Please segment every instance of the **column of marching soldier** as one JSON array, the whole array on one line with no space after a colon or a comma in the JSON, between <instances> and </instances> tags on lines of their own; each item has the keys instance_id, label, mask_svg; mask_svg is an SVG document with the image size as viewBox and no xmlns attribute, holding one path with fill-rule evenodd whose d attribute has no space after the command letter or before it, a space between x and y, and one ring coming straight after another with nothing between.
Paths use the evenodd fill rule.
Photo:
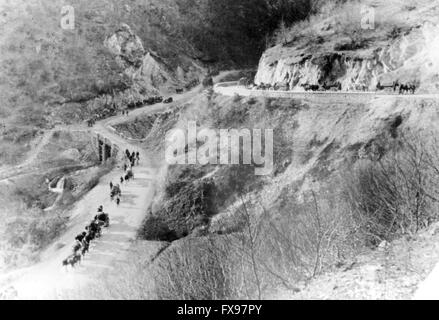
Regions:
<instances>
[{"instance_id":1,"label":"column of marching soldier","mask_svg":"<svg viewBox=\"0 0 439 320\"><path fill-rule=\"evenodd\" d=\"M86 226L84 231L76 236L72 249L72 253L68 257L62 261L62 265L66 267L70 265L72 267L81 262L82 258L89 252L90 244L92 241L101 237L103 228L108 228L110 224L109 214L104 212L103 206L101 205L97 208L97 213L91 222ZM127 184L130 179L134 179L133 168L134 166L139 164L140 160L140 152L131 152L127 149L125 152L125 160L123 166L124 175L120 177L120 183L113 184L113 182L110 182L110 197L112 202L116 197L116 205L119 206L122 194L120 184Z\"/></svg>"}]
</instances>

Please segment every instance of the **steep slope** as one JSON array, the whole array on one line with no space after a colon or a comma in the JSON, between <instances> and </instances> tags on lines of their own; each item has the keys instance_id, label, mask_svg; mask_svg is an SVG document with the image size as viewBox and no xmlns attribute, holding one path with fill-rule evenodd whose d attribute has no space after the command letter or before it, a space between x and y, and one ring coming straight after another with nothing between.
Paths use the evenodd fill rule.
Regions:
<instances>
[{"instance_id":1,"label":"steep slope","mask_svg":"<svg viewBox=\"0 0 439 320\"><path fill-rule=\"evenodd\" d=\"M280 290L272 294L271 299L314 300L375 300L379 299L406 300L413 299L418 289L431 271L439 258L438 251L439 244L438 229L437 223L415 236L403 238L391 243L385 243L377 250L365 252L350 263L342 266L333 271L320 276L301 287L300 292L291 290ZM419 296L419 299L429 299L435 290L429 291L430 295Z\"/></svg>"}]
</instances>

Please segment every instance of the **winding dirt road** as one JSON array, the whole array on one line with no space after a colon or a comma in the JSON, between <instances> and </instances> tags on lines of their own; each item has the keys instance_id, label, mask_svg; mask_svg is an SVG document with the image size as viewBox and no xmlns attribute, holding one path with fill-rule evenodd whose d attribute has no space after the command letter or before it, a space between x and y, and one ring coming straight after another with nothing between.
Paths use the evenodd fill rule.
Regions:
<instances>
[{"instance_id":1,"label":"winding dirt road","mask_svg":"<svg viewBox=\"0 0 439 320\"><path fill-rule=\"evenodd\" d=\"M149 160L146 153L138 147L129 143L107 129L105 121L97 123L94 129L97 133L113 142L122 150L128 149L140 152L140 164L134 168L135 179L122 185L122 195L119 207L109 198L109 183L118 181L123 173L119 167L100 179L100 183L78 202L71 213L68 229L56 242L41 254L41 262L29 268L13 272L0 278L7 288L15 294L13 298L24 299L50 299L63 298L66 289L74 290L85 285L88 281L96 277L104 270L110 268L117 259L123 259L124 255L131 243L135 238L137 230L143 220L154 195L154 191L156 167ZM99 205L103 205L105 212L109 213L111 221L110 227L104 230L103 236L93 242L90 251L80 266L73 270L67 270L61 266L61 261L71 253L74 237L84 230L85 225L93 219Z\"/></svg>"},{"instance_id":2,"label":"winding dirt road","mask_svg":"<svg viewBox=\"0 0 439 320\"><path fill-rule=\"evenodd\" d=\"M406 94L400 95L396 93L368 91L366 92L344 91L297 91L265 90L248 89L244 86L240 85L235 81L227 82L219 83L214 86L214 91L219 94L227 96L233 96L237 95L245 97L257 97L276 98L299 99L304 99L309 98L320 99L335 98L353 100L357 101L360 100L368 100L383 97L392 97L406 99L417 99L421 98L430 99L439 99L439 94L435 93L426 93Z\"/></svg>"},{"instance_id":3,"label":"winding dirt road","mask_svg":"<svg viewBox=\"0 0 439 320\"><path fill-rule=\"evenodd\" d=\"M122 193L120 206L110 200L109 193L109 182L118 182L123 173L121 165L100 179L100 183L81 199L71 211L68 228L64 234L41 254L40 262L28 268L13 271L7 274L0 275L0 293L6 293L8 299L61 299L66 298L66 292L71 290L76 291L85 286L91 281L97 279L102 272L113 268L116 261L123 261L141 223L144 218L153 199L155 190L155 184L160 165L153 162L145 151L134 142L123 138L111 129L111 125L132 120L137 116L149 113L159 112L187 102L196 94L202 91L203 87L199 86L189 91L175 97L172 104L158 104L151 106L147 106L131 111L129 116L116 116L97 122L92 130L96 133L116 144L122 152L127 149L140 152L140 164L134 167L134 179L121 185ZM65 269L61 264L62 260L71 254L74 237L83 231L85 227L95 216L99 205L103 205L105 212L109 213L111 222L110 227L105 229L101 238L96 240L91 244L90 251L80 265L74 269ZM231 71L220 73L215 79L222 77ZM87 128L76 128L76 130L87 130Z\"/></svg>"}]
</instances>

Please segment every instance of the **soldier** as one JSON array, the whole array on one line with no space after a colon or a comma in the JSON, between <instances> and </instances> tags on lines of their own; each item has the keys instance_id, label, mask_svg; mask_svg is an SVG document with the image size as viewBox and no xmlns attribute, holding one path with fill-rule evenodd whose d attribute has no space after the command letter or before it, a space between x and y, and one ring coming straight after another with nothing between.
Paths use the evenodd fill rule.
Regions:
<instances>
[{"instance_id":1,"label":"soldier","mask_svg":"<svg viewBox=\"0 0 439 320\"><path fill-rule=\"evenodd\" d=\"M90 239L90 238L87 234L82 240L82 252L81 252L83 256L89 251Z\"/></svg>"},{"instance_id":2,"label":"soldier","mask_svg":"<svg viewBox=\"0 0 439 320\"><path fill-rule=\"evenodd\" d=\"M97 215L96 215L95 219L98 223L98 225L102 225L106 227L110 226L109 225L109 215L102 211Z\"/></svg>"},{"instance_id":3,"label":"soldier","mask_svg":"<svg viewBox=\"0 0 439 320\"><path fill-rule=\"evenodd\" d=\"M76 236L75 240L80 241L78 242L82 242L82 241L85 237L86 236L86 232L82 232L82 233Z\"/></svg>"},{"instance_id":4,"label":"soldier","mask_svg":"<svg viewBox=\"0 0 439 320\"><path fill-rule=\"evenodd\" d=\"M93 239L100 236L100 229L98 224L96 220L97 219L93 220L89 226L89 231L92 236Z\"/></svg>"},{"instance_id":5,"label":"soldier","mask_svg":"<svg viewBox=\"0 0 439 320\"><path fill-rule=\"evenodd\" d=\"M80 241L76 239L75 240L75 245L74 243L72 250L73 248L73 254L76 255L79 250L80 250L82 246L82 238L81 240L81 241Z\"/></svg>"}]
</instances>

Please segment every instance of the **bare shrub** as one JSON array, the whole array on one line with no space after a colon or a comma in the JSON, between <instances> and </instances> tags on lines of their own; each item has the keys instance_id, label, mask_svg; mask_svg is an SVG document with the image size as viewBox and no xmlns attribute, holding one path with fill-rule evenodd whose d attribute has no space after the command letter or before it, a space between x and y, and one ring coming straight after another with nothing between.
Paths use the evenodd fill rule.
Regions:
<instances>
[{"instance_id":1,"label":"bare shrub","mask_svg":"<svg viewBox=\"0 0 439 320\"><path fill-rule=\"evenodd\" d=\"M239 231L233 231L223 236L229 249L228 256L233 263L231 271L234 276L233 286L230 290L234 298L259 299L266 297L271 289L282 286L288 289L295 289L299 282L308 280L335 265L343 265L354 256L359 241L355 233L355 224L348 210L337 195L338 188L330 192L321 191L318 197L314 192L305 193L300 201L285 194L285 200L279 208L271 208L267 210L260 204L252 202L242 196L240 200L241 205L233 215L239 217L241 227Z\"/></svg>"},{"instance_id":2,"label":"bare shrub","mask_svg":"<svg viewBox=\"0 0 439 320\"><path fill-rule=\"evenodd\" d=\"M439 168L438 164L439 158L439 144L433 135L424 135L408 133L397 139L398 148L394 148L377 162L366 160L358 162L345 181L345 194L357 221L360 225L365 234L368 244L375 245L384 240L391 240L405 234L413 235L420 229L429 225L437 219L437 203L439 198L438 189Z\"/></svg>"},{"instance_id":3,"label":"bare shrub","mask_svg":"<svg viewBox=\"0 0 439 320\"><path fill-rule=\"evenodd\" d=\"M260 238L257 256L257 260L264 288L282 286L288 289L295 289L298 283L314 277L333 266L345 264L355 253L358 241L355 231L355 225L349 211L340 200L335 182L329 188L320 190L318 195L313 191L303 194L300 200L286 194L280 208L263 209L263 213L258 220L253 222L258 235L254 238Z\"/></svg>"},{"instance_id":4,"label":"bare shrub","mask_svg":"<svg viewBox=\"0 0 439 320\"><path fill-rule=\"evenodd\" d=\"M38 256L39 251L48 245L64 231L66 227L67 219L56 213L45 214L40 208L27 208L22 205L17 205L17 211L20 211L20 215L5 218L3 232L0 242L4 248L4 264L9 267L14 266L18 266L23 263L33 262Z\"/></svg>"},{"instance_id":5,"label":"bare shrub","mask_svg":"<svg viewBox=\"0 0 439 320\"><path fill-rule=\"evenodd\" d=\"M165 251L157 260L152 269L154 275L157 298L162 299L195 299L199 300L226 299L232 297L233 279L233 265L229 259L228 243L222 237L212 236L193 239L183 239Z\"/></svg>"}]
</instances>

